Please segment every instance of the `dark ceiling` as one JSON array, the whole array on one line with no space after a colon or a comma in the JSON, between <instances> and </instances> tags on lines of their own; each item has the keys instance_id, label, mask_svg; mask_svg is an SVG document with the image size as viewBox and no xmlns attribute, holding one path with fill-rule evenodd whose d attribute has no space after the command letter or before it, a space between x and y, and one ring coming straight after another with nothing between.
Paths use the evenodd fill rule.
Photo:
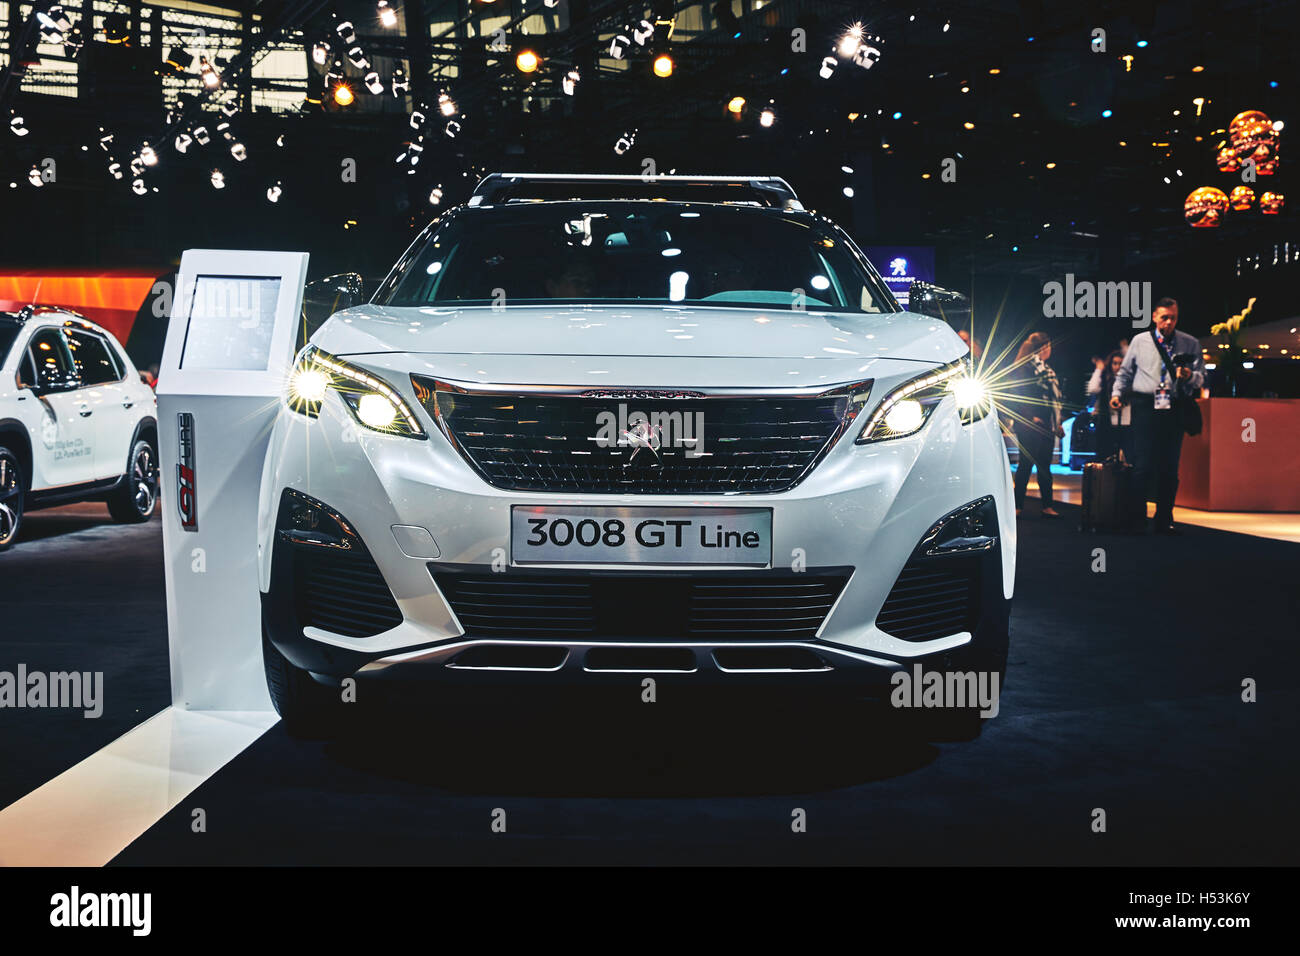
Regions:
<instances>
[{"instance_id":1,"label":"dark ceiling","mask_svg":"<svg viewBox=\"0 0 1300 956\"><path fill-rule=\"evenodd\" d=\"M1191 230L1183 223L1182 200L1193 187L1237 182L1215 168L1215 148L1231 116L1250 108L1293 120L1296 2L1130 2L1061 4L1023 0L900 3L779 0L706 4L705 32L655 39L629 53L627 70L598 70L599 35L686 4L561 0L559 29L528 37L508 26L508 51L490 51L474 26L483 16L546 13L541 0L434 0L402 9L413 36L423 23L456 23L422 48L363 29L371 53L427 62L432 73L414 75L412 106L447 91L457 102L461 129L453 140L436 128L414 176L394 161L414 135L399 101L382 110L314 107L300 113L240 112L229 120L249 149L246 163L222 162L227 189L211 188L212 153L164 151L144 197L108 176L96 143L101 125L121 142L162 141L204 119L201 103L167 122L155 90L86 81L87 94L73 100L8 91L3 107L20 110L33 134L18 140L0 131L0 169L9 199L0 264L15 266L169 264L189 245L233 245L311 249L315 271L349 268L380 273L435 210L428 194L441 185L444 205L464 199L483 170L643 172L650 160L657 172L772 173L787 177L806 202L843 223L864 244L925 244L937 247L941 283L974 288L982 276L1031 287L1068 272L1171 283L1188 274L1187 294L1229 297L1237 257L1300 239L1290 207L1277 216L1232 212L1219 230ZM261 25L301 30L305 42L331 33L336 14L373 24L373 3L224 3L259 15ZM822 60L854 22L879 39L879 58L868 70L840 57L829 80L818 75ZM28 187L27 171L47 156L58 160L59 180L44 189ZM526 45L543 56L542 69L528 77L515 70L513 54ZM652 76L650 49L656 45L676 59L671 78ZM564 96L559 81L573 64L582 72L575 96ZM1287 191L1286 133L1280 174L1259 187ZM283 183L283 197L273 206L264 195L270 182ZM356 160L356 182L341 181L340 163ZM739 116L725 106L736 95L747 101ZM620 156L614 144L632 132L633 145ZM759 113L770 104L776 122L762 126ZM1105 51L1093 49L1096 29L1105 30ZM796 51L795 29L805 31L806 47ZM955 182L940 175L951 159Z\"/></svg>"}]
</instances>

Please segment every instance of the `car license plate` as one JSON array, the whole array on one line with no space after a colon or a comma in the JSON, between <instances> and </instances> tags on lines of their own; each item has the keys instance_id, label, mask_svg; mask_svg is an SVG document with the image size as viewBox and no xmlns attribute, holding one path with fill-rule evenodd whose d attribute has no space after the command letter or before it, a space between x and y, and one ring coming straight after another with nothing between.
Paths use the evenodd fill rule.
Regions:
<instances>
[{"instance_id":1,"label":"car license plate","mask_svg":"<svg viewBox=\"0 0 1300 956\"><path fill-rule=\"evenodd\" d=\"M655 508L588 506L517 506L512 507L512 556L515 564L556 563L656 565L722 565L767 568L771 562L771 508Z\"/></svg>"}]
</instances>

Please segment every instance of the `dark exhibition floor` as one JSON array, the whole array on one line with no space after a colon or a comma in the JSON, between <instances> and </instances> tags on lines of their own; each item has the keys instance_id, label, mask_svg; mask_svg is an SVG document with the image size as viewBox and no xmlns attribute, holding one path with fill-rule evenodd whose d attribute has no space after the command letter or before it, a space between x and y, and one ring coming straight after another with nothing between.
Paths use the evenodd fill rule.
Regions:
<instances>
[{"instance_id":1,"label":"dark exhibition floor","mask_svg":"<svg viewBox=\"0 0 1300 956\"><path fill-rule=\"evenodd\" d=\"M665 688L656 704L642 704L634 687L578 697L509 694L453 705L362 710L350 735L331 743L293 741L276 725L118 856L118 864L644 863L1107 864L1292 864L1300 832L1289 798L1297 778L1297 646L1299 545L1192 527L1179 539L1081 534L1069 507L1064 522L1023 519L1009 673L1000 713L976 742L935 745L903 742L872 708L814 700L685 699ZM30 515L19 545L0 558L6 618L0 637L0 668L103 670L106 702L96 721L67 710L11 710L0 745L0 806L6 806L167 706L169 694L160 523L110 528L101 506L81 505ZM1258 703L1241 702L1245 678L1258 681ZM807 833L790 830L795 808L807 811ZM206 811L207 832L191 832L193 809ZM1094 808L1106 811L1106 833L1092 832ZM1095 548L1105 549L1106 573L1093 572ZM496 810L505 810L506 833L492 831Z\"/></svg>"}]
</instances>

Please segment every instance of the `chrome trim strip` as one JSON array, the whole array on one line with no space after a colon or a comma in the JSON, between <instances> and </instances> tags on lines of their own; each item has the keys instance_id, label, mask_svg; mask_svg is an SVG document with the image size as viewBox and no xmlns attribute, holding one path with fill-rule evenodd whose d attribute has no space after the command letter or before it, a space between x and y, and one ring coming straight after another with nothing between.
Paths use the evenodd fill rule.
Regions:
<instances>
[{"instance_id":1,"label":"chrome trim strip","mask_svg":"<svg viewBox=\"0 0 1300 956\"><path fill-rule=\"evenodd\" d=\"M888 671L904 669L904 662L855 651L840 646L806 641L693 642L659 641L562 641L480 638L454 641L446 644L393 654L367 663L356 672L360 675L381 676L388 670L395 674L406 666L434 666L463 671L494 670L531 671L541 673L579 672L586 673L659 673L682 674L704 671L741 674L780 673L784 674L823 673L837 669L835 663L845 667L878 668ZM569 652L562 664L554 669L453 667L447 663L459 653L474 647L564 648ZM586 669L585 654L591 649L690 650L696 655L697 667L690 671L675 669ZM715 651L748 650L792 650L806 650L832 663L826 669L754 669L722 668L713 657Z\"/></svg>"}]
</instances>

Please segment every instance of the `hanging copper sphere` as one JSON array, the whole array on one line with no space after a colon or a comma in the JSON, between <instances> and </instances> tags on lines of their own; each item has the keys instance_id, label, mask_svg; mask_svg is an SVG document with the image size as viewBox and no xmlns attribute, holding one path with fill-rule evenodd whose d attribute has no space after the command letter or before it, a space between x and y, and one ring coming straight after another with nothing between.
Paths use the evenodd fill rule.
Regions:
<instances>
[{"instance_id":1,"label":"hanging copper sphere","mask_svg":"<svg viewBox=\"0 0 1300 956\"><path fill-rule=\"evenodd\" d=\"M1221 224L1223 215L1229 207L1229 197L1220 189L1210 186L1201 186L1187 196L1184 206L1185 221L1194 228L1214 228Z\"/></svg>"},{"instance_id":2,"label":"hanging copper sphere","mask_svg":"<svg viewBox=\"0 0 1300 956\"><path fill-rule=\"evenodd\" d=\"M1265 191L1260 198L1260 212L1267 215L1276 215L1280 213L1285 203L1285 198L1283 194L1269 191Z\"/></svg>"},{"instance_id":3,"label":"hanging copper sphere","mask_svg":"<svg viewBox=\"0 0 1300 956\"><path fill-rule=\"evenodd\" d=\"M1247 186L1242 185L1234 188L1230 195L1230 206L1233 211L1248 211L1254 203L1255 199L1255 194L1253 189Z\"/></svg>"}]
</instances>

